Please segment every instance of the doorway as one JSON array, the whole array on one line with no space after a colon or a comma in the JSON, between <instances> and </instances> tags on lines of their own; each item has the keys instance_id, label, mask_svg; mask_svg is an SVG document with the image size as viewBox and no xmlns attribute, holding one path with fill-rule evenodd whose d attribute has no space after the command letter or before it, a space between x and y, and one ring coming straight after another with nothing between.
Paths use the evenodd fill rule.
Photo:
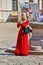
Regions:
<instances>
[{"instance_id":1,"label":"doorway","mask_svg":"<svg viewBox=\"0 0 43 65\"><path fill-rule=\"evenodd\" d=\"M18 0L12 0L12 10L14 11L18 11Z\"/></svg>"}]
</instances>

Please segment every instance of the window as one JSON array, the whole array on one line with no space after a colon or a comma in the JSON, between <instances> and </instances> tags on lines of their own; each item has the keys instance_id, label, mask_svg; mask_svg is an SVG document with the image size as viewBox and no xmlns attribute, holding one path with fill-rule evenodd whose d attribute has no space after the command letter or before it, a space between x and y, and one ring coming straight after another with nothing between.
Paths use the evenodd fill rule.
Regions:
<instances>
[{"instance_id":1,"label":"window","mask_svg":"<svg viewBox=\"0 0 43 65\"><path fill-rule=\"evenodd\" d=\"M33 0L29 0L29 2L33 2Z\"/></svg>"},{"instance_id":2,"label":"window","mask_svg":"<svg viewBox=\"0 0 43 65\"><path fill-rule=\"evenodd\" d=\"M16 11L18 10L18 1L17 0L13 0L12 5L13 3L13 10Z\"/></svg>"}]
</instances>

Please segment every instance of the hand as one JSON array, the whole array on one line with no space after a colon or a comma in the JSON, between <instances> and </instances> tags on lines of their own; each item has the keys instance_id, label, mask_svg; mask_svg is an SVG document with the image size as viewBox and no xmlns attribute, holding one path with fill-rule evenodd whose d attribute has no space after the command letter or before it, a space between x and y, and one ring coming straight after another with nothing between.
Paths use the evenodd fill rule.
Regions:
<instances>
[{"instance_id":1,"label":"hand","mask_svg":"<svg viewBox=\"0 0 43 65\"><path fill-rule=\"evenodd\" d=\"M22 23L18 22L17 25L18 29L21 25L20 24Z\"/></svg>"},{"instance_id":2,"label":"hand","mask_svg":"<svg viewBox=\"0 0 43 65\"><path fill-rule=\"evenodd\" d=\"M17 24L20 24L20 21L18 21Z\"/></svg>"}]
</instances>

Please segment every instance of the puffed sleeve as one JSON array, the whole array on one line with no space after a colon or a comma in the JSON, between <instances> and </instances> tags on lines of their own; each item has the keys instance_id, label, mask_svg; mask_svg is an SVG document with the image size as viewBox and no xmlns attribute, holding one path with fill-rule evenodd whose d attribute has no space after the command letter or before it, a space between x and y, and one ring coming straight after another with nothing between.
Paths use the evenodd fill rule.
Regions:
<instances>
[{"instance_id":1,"label":"puffed sleeve","mask_svg":"<svg viewBox=\"0 0 43 65\"><path fill-rule=\"evenodd\" d=\"M23 23L20 25L23 27L25 27L29 25L29 21L27 21Z\"/></svg>"}]
</instances>

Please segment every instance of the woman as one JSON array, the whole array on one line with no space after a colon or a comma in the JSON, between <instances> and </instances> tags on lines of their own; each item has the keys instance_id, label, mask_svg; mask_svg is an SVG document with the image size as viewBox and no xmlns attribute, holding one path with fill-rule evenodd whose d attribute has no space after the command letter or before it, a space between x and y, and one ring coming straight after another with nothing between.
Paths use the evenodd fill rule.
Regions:
<instances>
[{"instance_id":1,"label":"woman","mask_svg":"<svg viewBox=\"0 0 43 65\"><path fill-rule=\"evenodd\" d=\"M18 35L17 42L17 43L15 51L15 55L27 56L29 54L29 50L28 41L28 33L27 35L24 31L23 33L23 29L22 31L23 27L27 27L29 25L29 21L26 19L26 15L27 14L23 13L21 15L21 21L20 20L17 24L17 28L21 27L20 28ZM22 23L20 22L22 21Z\"/></svg>"}]
</instances>

